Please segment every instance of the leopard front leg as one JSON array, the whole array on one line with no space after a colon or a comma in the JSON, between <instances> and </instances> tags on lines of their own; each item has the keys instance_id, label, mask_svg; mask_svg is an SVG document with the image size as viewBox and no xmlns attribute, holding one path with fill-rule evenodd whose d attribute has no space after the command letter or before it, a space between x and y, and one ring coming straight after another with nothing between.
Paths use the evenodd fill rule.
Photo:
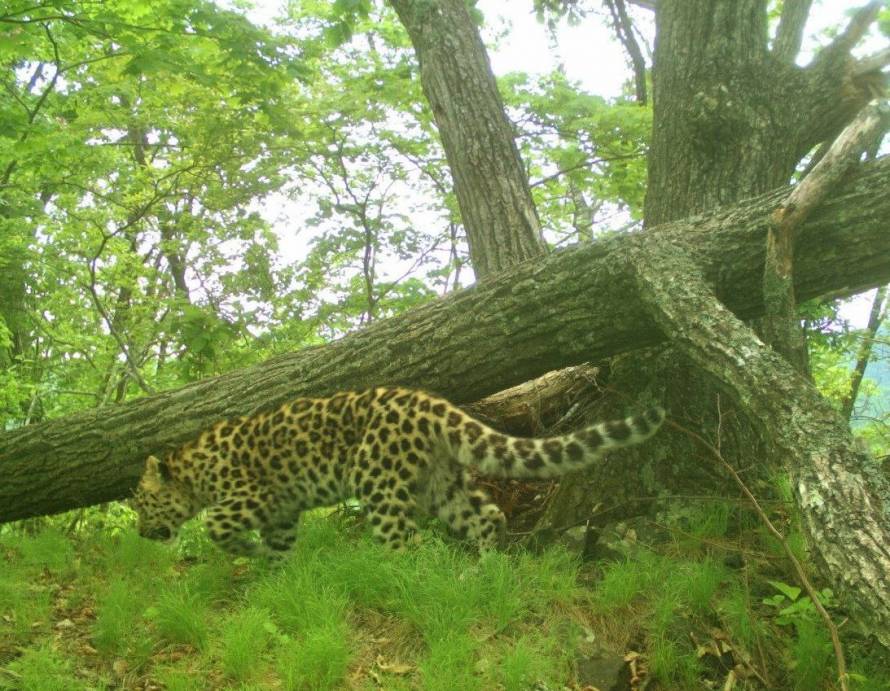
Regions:
<instances>
[{"instance_id":1,"label":"leopard front leg","mask_svg":"<svg viewBox=\"0 0 890 691\"><path fill-rule=\"evenodd\" d=\"M300 511L288 511L275 516L272 521L261 529L262 538L265 545L275 553L282 554L291 549L296 540Z\"/></svg>"},{"instance_id":2,"label":"leopard front leg","mask_svg":"<svg viewBox=\"0 0 890 691\"><path fill-rule=\"evenodd\" d=\"M275 554L268 546L251 535L251 531L263 528L268 523L269 511L258 499L245 492L234 493L219 501L208 510L205 522L211 540L224 551L233 555L250 557L267 556Z\"/></svg>"}]
</instances>

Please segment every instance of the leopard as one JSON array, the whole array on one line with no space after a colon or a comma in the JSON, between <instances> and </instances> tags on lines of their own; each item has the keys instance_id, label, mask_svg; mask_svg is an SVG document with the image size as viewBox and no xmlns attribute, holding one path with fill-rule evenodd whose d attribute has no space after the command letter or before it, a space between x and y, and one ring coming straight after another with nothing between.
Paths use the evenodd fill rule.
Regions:
<instances>
[{"instance_id":1,"label":"leopard","mask_svg":"<svg viewBox=\"0 0 890 691\"><path fill-rule=\"evenodd\" d=\"M425 515L440 519L458 538L474 543L480 553L505 547L506 516L477 482L478 477L548 480L597 464L611 450L640 443L654 435L665 419L664 409L656 406L637 416L593 424L562 436L518 437L498 432L444 398L420 390L400 387L377 387L320 397L301 397L255 415L222 420L200 433L197 438L161 456L149 455L130 503L137 515L137 528L141 537L170 542L185 522L205 510L204 523L211 542L232 555L280 557L294 546L301 513L357 498L375 539L397 550L419 541L418 518Z\"/></svg>"}]
</instances>

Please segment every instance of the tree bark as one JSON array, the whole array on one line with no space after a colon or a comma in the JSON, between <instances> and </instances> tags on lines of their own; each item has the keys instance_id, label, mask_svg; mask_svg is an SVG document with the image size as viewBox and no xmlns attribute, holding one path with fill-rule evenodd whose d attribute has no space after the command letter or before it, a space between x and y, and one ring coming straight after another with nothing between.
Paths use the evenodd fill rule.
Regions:
<instances>
[{"instance_id":1,"label":"tree bark","mask_svg":"<svg viewBox=\"0 0 890 691\"><path fill-rule=\"evenodd\" d=\"M871 459L856 448L843 417L780 355L760 341L755 334L719 302L698 270L674 245L660 237L633 249L631 260L641 301L660 328L702 371L707 372L748 416L761 433L774 464L789 471L812 556L843 599L882 641L890 648L890 555L890 507L887 482Z\"/></svg>"},{"instance_id":2,"label":"tree bark","mask_svg":"<svg viewBox=\"0 0 890 691\"><path fill-rule=\"evenodd\" d=\"M420 66L421 84L434 116L451 171L462 220L467 231L472 265L477 278L485 278L523 260L543 255L546 249L527 178L481 38L463 0L390 0L412 41Z\"/></svg>"},{"instance_id":3,"label":"tree bark","mask_svg":"<svg viewBox=\"0 0 890 691\"><path fill-rule=\"evenodd\" d=\"M399 384L429 388L459 403L472 401L553 370L660 343L665 337L635 295L634 279L626 264L629 248L650 242L649 233L611 238L521 264L500 276L400 316L378 322L337 342L272 359L256 367L197 382L190 386L0 434L0 522L49 513L125 497L135 485L146 455L177 447L220 418L256 412L301 395L325 395L337 390L384 384ZM802 227L794 288L803 300L827 293L853 292L890 282L890 235L886 231L890 210L890 157L866 165L828 197ZM770 211L789 193L784 189L712 214L659 229L660 240L689 251L721 301L742 319L758 317L763 308L760 274Z\"/></svg>"}]
</instances>

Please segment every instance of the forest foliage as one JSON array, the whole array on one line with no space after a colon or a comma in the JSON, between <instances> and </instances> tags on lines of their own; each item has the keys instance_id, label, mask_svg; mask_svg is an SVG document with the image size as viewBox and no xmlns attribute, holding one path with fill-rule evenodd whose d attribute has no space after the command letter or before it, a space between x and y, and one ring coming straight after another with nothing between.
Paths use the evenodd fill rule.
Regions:
<instances>
[{"instance_id":1,"label":"forest foliage","mask_svg":"<svg viewBox=\"0 0 890 691\"><path fill-rule=\"evenodd\" d=\"M5 428L166 388L339 336L367 322L400 311L472 281L465 241L444 157L419 88L410 42L391 12L380 8L344 18L342 3L302 3L279 32L252 26L241 14L198 2L117 2L47 6L44 20L24 2L8 7L0 58L16 67L5 84L12 97L4 100L2 233L3 413ZM554 245L578 239L576 216L587 212L599 233L629 226L641 214L648 109L587 94L557 71L541 79L513 73L501 81L539 208ZM585 197L592 208L580 211L576 202ZM589 221L580 232L593 235Z\"/></svg>"}]
</instances>

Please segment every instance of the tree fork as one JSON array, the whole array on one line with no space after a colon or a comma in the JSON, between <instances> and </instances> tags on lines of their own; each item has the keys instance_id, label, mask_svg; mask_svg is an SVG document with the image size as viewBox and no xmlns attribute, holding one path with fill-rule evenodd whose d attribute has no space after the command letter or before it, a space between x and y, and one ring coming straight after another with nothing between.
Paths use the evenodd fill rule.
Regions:
<instances>
[{"instance_id":1,"label":"tree fork","mask_svg":"<svg viewBox=\"0 0 890 691\"><path fill-rule=\"evenodd\" d=\"M51 513L125 497L135 484L146 456L179 446L219 419L253 413L301 395L318 395L379 384L399 384L429 388L459 403L473 401L555 369L603 358L661 342L664 336L639 299L628 263L634 249L658 240L689 252L719 299L742 320L761 316L763 309L761 277L770 212L789 194L786 188L707 215L665 225L656 233L619 236L530 261L472 287L402 315L376 323L331 344L276 357L260 365L118 405L93 410L0 434L0 522ZM890 157L863 166L843 187L837 187L800 228L801 240L795 260L795 294L804 299L845 291L849 293L890 282L890 235L886 231L890 210Z\"/></svg>"}]
</instances>

